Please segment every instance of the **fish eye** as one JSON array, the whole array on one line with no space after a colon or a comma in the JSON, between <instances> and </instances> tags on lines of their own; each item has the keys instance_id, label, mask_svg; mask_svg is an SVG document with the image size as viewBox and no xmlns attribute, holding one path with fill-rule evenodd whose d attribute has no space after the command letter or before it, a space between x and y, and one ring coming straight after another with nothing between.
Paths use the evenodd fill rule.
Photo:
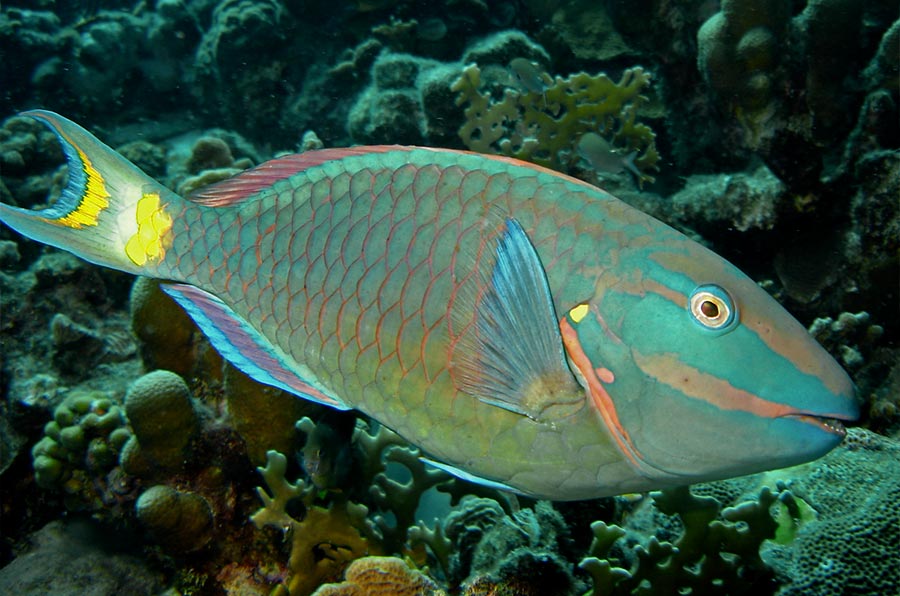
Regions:
<instances>
[{"instance_id":1,"label":"fish eye","mask_svg":"<svg viewBox=\"0 0 900 596\"><path fill-rule=\"evenodd\" d=\"M689 302L689 310L695 321L706 329L715 330L721 330L731 325L737 318L737 313L733 301L727 292L719 286L710 284L697 287L691 294Z\"/></svg>"}]
</instances>

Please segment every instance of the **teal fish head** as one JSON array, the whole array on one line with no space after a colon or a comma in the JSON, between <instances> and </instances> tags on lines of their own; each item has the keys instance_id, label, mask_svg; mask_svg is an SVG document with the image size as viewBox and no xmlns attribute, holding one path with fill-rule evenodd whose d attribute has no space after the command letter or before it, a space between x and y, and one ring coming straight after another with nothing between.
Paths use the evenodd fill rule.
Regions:
<instances>
[{"instance_id":1,"label":"teal fish head","mask_svg":"<svg viewBox=\"0 0 900 596\"><path fill-rule=\"evenodd\" d=\"M634 255L622 255L618 266L600 274L594 297L567 310L561 324L570 365L586 389L589 400L617 446L641 474L655 481L685 483L737 476L801 463L822 456L841 442L845 433L842 423L858 416L853 384L845 372L790 314L748 277L715 254L686 239L671 238L665 244L633 250Z\"/></svg>"}]
</instances>

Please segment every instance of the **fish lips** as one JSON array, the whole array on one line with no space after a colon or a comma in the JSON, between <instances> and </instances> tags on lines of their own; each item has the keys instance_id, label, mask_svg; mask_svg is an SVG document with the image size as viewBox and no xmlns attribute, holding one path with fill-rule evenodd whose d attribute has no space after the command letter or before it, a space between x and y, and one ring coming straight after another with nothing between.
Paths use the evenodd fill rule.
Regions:
<instances>
[{"instance_id":1,"label":"fish lips","mask_svg":"<svg viewBox=\"0 0 900 596\"><path fill-rule=\"evenodd\" d=\"M857 419L857 416L843 415L839 416L833 415L823 415L807 413L795 413L782 416L782 418L790 418L812 426L827 433L832 434L841 440L846 434L846 428L843 422L851 422Z\"/></svg>"}]
</instances>

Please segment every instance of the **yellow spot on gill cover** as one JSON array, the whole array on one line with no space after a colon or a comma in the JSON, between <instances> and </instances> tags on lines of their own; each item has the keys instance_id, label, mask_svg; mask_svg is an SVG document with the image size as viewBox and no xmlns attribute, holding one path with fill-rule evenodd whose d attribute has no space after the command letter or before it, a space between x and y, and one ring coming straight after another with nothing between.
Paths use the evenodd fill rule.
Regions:
<instances>
[{"instance_id":1,"label":"yellow spot on gill cover","mask_svg":"<svg viewBox=\"0 0 900 596\"><path fill-rule=\"evenodd\" d=\"M586 304L581 304L569 310L569 315L573 322L578 323L588 314L589 310L589 306Z\"/></svg>"},{"instance_id":2,"label":"yellow spot on gill cover","mask_svg":"<svg viewBox=\"0 0 900 596\"><path fill-rule=\"evenodd\" d=\"M165 210L164 206L160 204L160 195L155 193L143 194L136 206L135 215L138 231L126 242L125 251L129 259L137 265L141 266L150 261L158 261L163 257L168 246L165 236L172 226L172 218Z\"/></svg>"},{"instance_id":3,"label":"yellow spot on gill cover","mask_svg":"<svg viewBox=\"0 0 900 596\"><path fill-rule=\"evenodd\" d=\"M55 223L77 229L86 226L97 226L99 213L109 206L108 200L109 196L103 177L95 168L84 152L76 148L82 163L86 180L85 189L81 200L75 209L65 216L54 221Z\"/></svg>"}]
</instances>

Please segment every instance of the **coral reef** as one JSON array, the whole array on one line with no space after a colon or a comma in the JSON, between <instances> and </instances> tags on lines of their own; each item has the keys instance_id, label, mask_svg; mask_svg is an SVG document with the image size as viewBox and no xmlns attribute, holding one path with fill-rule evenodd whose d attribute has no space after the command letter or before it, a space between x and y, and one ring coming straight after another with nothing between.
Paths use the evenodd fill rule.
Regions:
<instances>
[{"instance_id":1,"label":"coral reef","mask_svg":"<svg viewBox=\"0 0 900 596\"><path fill-rule=\"evenodd\" d=\"M204 547L210 540L213 521L213 510L205 498L193 492L179 490L163 485L155 485L142 492L135 504L135 513L138 520L147 530L156 542L162 545L171 552L191 552Z\"/></svg>"},{"instance_id":2,"label":"coral reef","mask_svg":"<svg viewBox=\"0 0 900 596\"><path fill-rule=\"evenodd\" d=\"M451 89L459 93L457 103L465 108L466 122L458 132L467 148L486 153L500 153L563 171L574 165L577 143L586 132L597 132L623 153L638 152L632 163L640 170L638 182L654 181L649 172L656 169L659 158L654 141L655 135L647 125L637 122L637 113L643 98L641 93L650 81L650 74L640 67L626 70L617 84L603 73L593 76L583 72L565 78L557 77L552 84L542 91L521 92L507 87L499 100L494 100L489 91L483 91L481 68L473 64L466 67Z\"/></svg>"},{"instance_id":3,"label":"coral reef","mask_svg":"<svg viewBox=\"0 0 900 596\"><path fill-rule=\"evenodd\" d=\"M50 594L80 594L85 595L118 594L162 594L166 588L166 578L135 546L135 538L133 534L101 525L89 519L77 518L52 521L34 535L24 554L0 570L0 593L27 595Z\"/></svg>"},{"instance_id":4,"label":"coral reef","mask_svg":"<svg viewBox=\"0 0 900 596\"><path fill-rule=\"evenodd\" d=\"M205 377L214 376L216 369L221 370L221 358L213 351L188 315L167 295L160 289L158 281L138 276L133 283L129 299L131 328L138 341L138 351L144 366L148 370L165 369L189 378L201 367Z\"/></svg>"},{"instance_id":5,"label":"coral reef","mask_svg":"<svg viewBox=\"0 0 900 596\"><path fill-rule=\"evenodd\" d=\"M669 198L670 206L667 212L671 222L676 222L682 225L689 224L706 237L714 236L726 226L742 232L749 230L770 230L776 225L779 204L785 191L784 184L763 165L759 165L753 172L715 175L694 175L688 178L683 189Z\"/></svg>"},{"instance_id":6,"label":"coral reef","mask_svg":"<svg viewBox=\"0 0 900 596\"><path fill-rule=\"evenodd\" d=\"M590 573L593 581L593 594L678 594L689 593L758 594L770 582L771 572L761 560L759 550L764 541L775 537L777 524L768 511L778 498L791 499L789 495L778 495L764 487L755 498L725 509L716 498L693 495L687 487L652 494L652 509L668 516L678 516L682 529L674 541L662 541L652 535L646 543L635 546L632 552L621 554L628 563L628 569L613 565L619 561L611 553L618 540L628 535L625 529L599 522L592 524L594 538L587 556L579 566Z\"/></svg>"},{"instance_id":7,"label":"coral reef","mask_svg":"<svg viewBox=\"0 0 900 596\"><path fill-rule=\"evenodd\" d=\"M368 556L353 561L345 570L345 580L339 584L326 584L317 589L313 596L440 596L446 594L429 578L416 569L412 569L401 560L393 557L382 557Z\"/></svg>"},{"instance_id":8,"label":"coral reef","mask_svg":"<svg viewBox=\"0 0 900 596\"><path fill-rule=\"evenodd\" d=\"M844 445L822 459L803 466L804 473L783 473L790 491L805 502L813 511L812 519L799 523L792 541L786 544L769 543L763 551L763 559L772 566L783 585L777 592L779 596L828 596L840 594L888 594L900 584L900 555L896 547L900 540L900 443L861 429L852 429Z\"/></svg>"},{"instance_id":9,"label":"coral reef","mask_svg":"<svg viewBox=\"0 0 900 596\"><path fill-rule=\"evenodd\" d=\"M302 479L293 484L285 480L286 458L277 452L269 452L268 461L265 467L259 469L272 495L259 488L258 492L264 506L250 518L257 527L271 526L291 537L291 554L288 566L292 574L283 587L282 593L294 596L310 594L321 583L337 577L348 562L370 554L378 554L381 550L365 536L367 510L365 506L346 501L330 504L326 507L314 504L317 490L314 486L309 486ZM291 500L299 500L305 508L302 519L298 520L286 511Z\"/></svg>"},{"instance_id":10,"label":"coral reef","mask_svg":"<svg viewBox=\"0 0 900 596\"><path fill-rule=\"evenodd\" d=\"M719 12L708 19L698 31L697 55L698 67L709 85L728 106L730 110L747 130L751 145L758 145L764 135L771 134L772 127L766 128L777 109L775 88L778 84L779 62L786 39L790 8L786 3L772 0L761 3L742 0L724 0Z\"/></svg>"},{"instance_id":11,"label":"coral reef","mask_svg":"<svg viewBox=\"0 0 900 596\"><path fill-rule=\"evenodd\" d=\"M282 3L272 0L259 2L248 0L227 0L216 5L213 11L209 28L205 31L196 50L195 75L204 95L208 97L218 97L222 104L215 109L230 124L234 124L238 117L244 117L246 125L269 129L277 121L282 105L277 99L285 96L281 81L285 72L290 66L289 59L276 60L260 68L244 68L246 56L261 53L272 53L285 42L287 29L292 18L285 10Z\"/></svg>"},{"instance_id":12,"label":"coral reef","mask_svg":"<svg viewBox=\"0 0 900 596\"><path fill-rule=\"evenodd\" d=\"M421 95L417 88L417 79L437 66L437 62L408 55L382 52L372 65L372 83L359 97L350 111L348 118L348 129L353 139L359 142L372 144L388 137L400 144L422 145L426 138L426 120Z\"/></svg>"},{"instance_id":13,"label":"coral reef","mask_svg":"<svg viewBox=\"0 0 900 596\"><path fill-rule=\"evenodd\" d=\"M443 523L444 533L453 546L451 555L447 564L448 575L451 585L463 585L468 590L483 591L488 585L517 587L515 592L524 596L554 593L565 594L572 593L577 583L572 573L572 568L563 555L569 554L566 542L569 532L562 517L549 502L540 501L532 508L523 508L508 516L496 501L490 499L465 497Z\"/></svg>"},{"instance_id":14,"label":"coral reef","mask_svg":"<svg viewBox=\"0 0 900 596\"><path fill-rule=\"evenodd\" d=\"M276 0L63 2L15 0L0 6L0 54L14 59L0 61L0 201L33 209L53 203L65 177L62 154L50 131L30 118L7 117L26 108L48 108L77 120L171 189L190 194L283 150L401 142L471 149L529 159L601 185L694 236L747 271L790 308L854 378L867 426L893 438L853 430L844 446L807 466L667 493L554 506L513 498L430 469L396 434L254 383L223 362L180 308L153 281L112 273L0 231L0 593L108 593L357 594L382 589L387 593L542 594L740 593L795 594L889 593L897 584L898 507L900 236L900 8L894 3L844 0L683 2L668 0L555 1L469 0L429 3L371 0L341 4ZM612 165L586 157L580 142L594 131L607 143ZM633 157L641 194L625 175L609 175ZM254 467L261 466L266 487L259 508ZM514 61L528 64L535 77L515 72Z\"/></svg>"},{"instance_id":15,"label":"coral reef","mask_svg":"<svg viewBox=\"0 0 900 596\"><path fill-rule=\"evenodd\" d=\"M337 577L346 563L365 554L412 553L406 538L416 522L416 513L424 494L433 487L458 481L449 479L446 473L431 468L419 459L417 451L403 442L397 435L383 427L371 432L363 426L352 431L352 439L341 442L325 422L316 423L305 417L296 425L306 436L307 445L304 449L304 463L312 482L301 479L292 483L286 480L287 460L283 455L270 450L266 466L260 469L271 495L260 488L257 492L265 505L251 517L256 527L271 526L289 533L292 538L291 558L288 566L292 573L288 585L290 595L307 594L324 580ZM292 501L302 504L303 512L298 518L288 513L287 506ZM400 465L409 479L397 478L388 469L389 465ZM333 475L339 466L345 472L339 477Z\"/></svg>"},{"instance_id":16,"label":"coral reef","mask_svg":"<svg viewBox=\"0 0 900 596\"><path fill-rule=\"evenodd\" d=\"M135 444L128 447L130 458L145 458L154 465L167 469L177 469L184 465L189 445L199 431L200 423L189 388L181 377L171 371L159 370L144 375L132 383L125 397L125 411L134 433L132 440Z\"/></svg>"},{"instance_id":17,"label":"coral reef","mask_svg":"<svg viewBox=\"0 0 900 596\"><path fill-rule=\"evenodd\" d=\"M67 507L71 510L85 509L98 512L113 504L119 481L115 468L118 462L118 456L131 436L121 406L101 392L73 392L54 410L53 419L45 425L43 438L35 444L31 450L36 483L43 488L63 490Z\"/></svg>"},{"instance_id":18,"label":"coral reef","mask_svg":"<svg viewBox=\"0 0 900 596\"><path fill-rule=\"evenodd\" d=\"M222 380L222 388L225 398L230 424L244 441L247 453L252 463L257 466L265 464L267 451L272 450L284 453L295 453L298 441L294 422L321 408L315 404L273 387L260 385L232 366L226 364ZM269 412L278 412L278 416L271 416Z\"/></svg>"}]
</instances>

